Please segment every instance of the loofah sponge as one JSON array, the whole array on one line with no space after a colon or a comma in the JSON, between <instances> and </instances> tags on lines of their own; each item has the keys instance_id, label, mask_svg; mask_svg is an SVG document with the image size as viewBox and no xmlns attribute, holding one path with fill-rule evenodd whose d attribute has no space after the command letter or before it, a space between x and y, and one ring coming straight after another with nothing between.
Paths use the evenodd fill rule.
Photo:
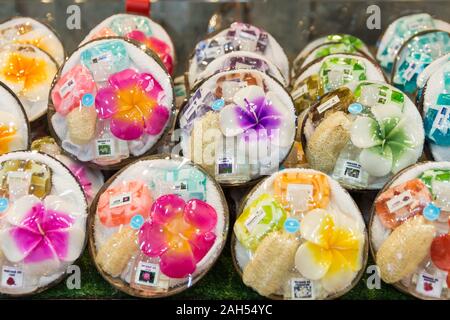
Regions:
<instances>
[{"instance_id":1,"label":"loofah sponge","mask_svg":"<svg viewBox=\"0 0 450 320\"><path fill-rule=\"evenodd\" d=\"M428 253L436 231L435 227L431 224L427 224L423 216L417 216L407 220L393 231L381 246L376 256L376 262L380 269L382 279L388 283L394 283L410 275L416 270L418 266Z\"/></svg>"},{"instance_id":2,"label":"loofah sponge","mask_svg":"<svg viewBox=\"0 0 450 320\"><path fill-rule=\"evenodd\" d=\"M97 114L94 108L90 107L81 107L73 110L68 114L66 118L69 135L69 139L76 144L84 144L88 143L94 138L96 126Z\"/></svg>"},{"instance_id":3,"label":"loofah sponge","mask_svg":"<svg viewBox=\"0 0 450 320\"><path fill-rule=\"evenodd\" d=\"M108 240L98 251L96 258L97 264L107 273L114 277L116 277L120 275L126 266L129 260L138 252L137 231L128 226L121 228L118 232L111 236Z\"/></svg>"},{"instance_id":4,"label":"loofah sponge","mask_svg":"<svg viewBox=\"0 0 450 320\"><path fill-rule=\"evenodd\" d=\"M327 173L332 172L339 154L350 138L350 134L349 130L352 123L348 115L341 111L337 111L328 115L317 127L307 143L306 154L309 164L316 169Z\"/></svg>"},{"instance_id":5,"label":"loofah sponge","mask_svg":"<svg viewBox=\"0 0 450 320\"><path fill-rule=\"evenodd\" d=\"M215 174L215 151L217 142L221 135L219 123L219 112L208 111L203 117L195 121L192 132L190 136L190 157L192 161L200 165L209 173L214 176Z\"/></svg>"},{"instance_id":6,"label":"loofah sponge","mask_svg":"<svg viewBox=\"0 0 450 320\"><path fill-rule=\"evenodd\" d=\"M257 248L254 255L243 271L243 280L246 285L251 287L263 296L268 296L275 293L282 288L287 277L294 264L294 259L296 251L299 245L299 242L294 235L280 232L272 232L263 239Z\"/></svg>"}]
</instances>

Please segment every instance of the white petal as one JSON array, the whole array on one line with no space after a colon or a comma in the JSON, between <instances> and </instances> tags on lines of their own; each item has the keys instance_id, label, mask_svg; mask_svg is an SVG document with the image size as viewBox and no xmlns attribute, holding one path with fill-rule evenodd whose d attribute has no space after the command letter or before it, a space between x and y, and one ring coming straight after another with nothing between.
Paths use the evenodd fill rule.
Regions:
<instances>
[{"instance_id":1,"label":"white petal","mask_svg":"<svg viewBox=\"0 0 450 320\"><path fill-rule=\"evenodd\" d=\"M402 112L400 108L398 106L389 104L385 105L378 104L371 107L371 111L375 117L379 122L383 120L383 119L392 118L401 118L402 116Z\"/></svg>"},{"instance_id":2,"label":"white petal","mask_svg":"<svg viewBox=\"0 0 450 320\"><path fill-rule=\"evenodd\" d=\"M381 154L381 152L376 152L375 148L369 149L363 149L359 156L359 160L363 169L373 176L377 177L381 177L387 175L391 171L392 165L392 153L390 149L386 147L384 150L384 154Z\"/></svg>"},{"instance_id":3,"label":"white petal","mask_svg":"<svg viewBox=\"0 0 450 320\"><path fill-rule=\"evenodd\" d=\"M321 244L321 236L320 234L322 222L328 215L327 211L320 209L315 209L311 211L301 220L300 227L301 236L305 239L313 243L317 244Z\"/></svg>"},{"instance_id":4,"label":"white petal","mask_svg":"<svg viewBox=\"0 0 450 320\"><path fill-rule=\"evenodd\" d=\"M287 106L283 104L283 103L274 92L267 92L266 98L271 102L274 107L282 116L281 124L275 135L278 136L270 141L275 145L282 147L289 147L292 143L294 139L296 127L295 126L295 113Z\"/></svg>"},{"instance_id":5,"label":"white petal","mask_svg":"<svg viewBox=\"0 0 450 320\"><path fill-rule=\"evenodd\" d=\"M253 100L256 98L265 96L264 90L260 87L255 85L251 85L241 89L234 94L233 100L237 105L241 106L245 106L246 104L246 100L249 101Z\"/></svg>"},{"instance_id":6,"label":"white petal","mask_svg":"<svg viewBox=\"0 0 450 320\"><path fill-rule=\"evenodd\" d=\"M85 234L84 230L81 229L77 227L71 227L67 232L69 237L68 248L67 254L63 257L59 257L62 259L60 260L71 262L76 260L81 254L84 246Z\"/></svg>"},{"instance_id":7,"label":"white petal","mask_svg":"<svg viewBox=\"0 0 450 320\"><path fill-rule=\"evenodd\" d=\"M295 266L298 271L305 277L312 280L316 280L322 278L327 272L331 264L331 254L328 250L322 249L309 242L305 242L298 249L295 256Z\"/></svg>"},{"instance_id":8,"label":"white petal","mask_svg":"<svg viewBox=\"0 0 450 320\"><path fill-rule=\"evenodd\" d=\"M10 234L11 229L7 228L0 232L0 246L1 250L7 259L12 262L18 262L22 261L27 255L29 253L24 251L18 248L15 240Z\"/></svg>"},{"instance_id":9,"label":"white petal","mask_svg":"<svg viewBox=\"0 0 450 320\"><path fill-rule=\"evenodd\" d=\"M349 270L351 269L346 269L332 275L327 276L323 277L321 281L324 288L327 292L331 293L335 293L344 289L351 284L352 280L354 279L357 274L356 272Z\"/></svg>"},{"instance_id":10,"label":"white petal","mask_svg":"<svg viewBox=\"0 0 450 320\"><path fill-rule=\"evenodd\" d=\"M19 226L24 219L26 215L28 215L32 208L37 204L41 203L40 199L33 195L28 195L20 198L14 203L10 210L8 210L7 220L11 225Z\"/></svg>"},{"instance_id":11,"label":"white petal","mask_svg":"<svg viewBox=\"0 0 450 320\"><path fill-rule=\"evenodd\" d=\"M224 135L229 137L238 135L244 132L247 128L240 126L239 121L239 117L235 110L241 106L236 105L228 105L221 109L219 116L220 129Z\"/></svg>"},{"instance_id":12,"label":"white petal","mask_svg":"<svg viewBox=\"0 0 450 320\"><path fill-rule=\"evenodd\" d=\"M410 165L416 163L417 160L421 153L417 154L416 150L410 148L406 148L400 157L394 161L393 160L392 171L394 174L405 168Z\"/></svg>"},{"instance_id":13,"label":"white petal","mask_svg":"<svg viewBox=\"0 0 450 320\"><path fill-rule=\"evenodd\" d=\"M359 148L369 148L381 144L381 141L378 135L379 126L375 120L369 117L364 117L360 116L353 122L350 134L351 134L351 140L354 145Z\"/></svg>"},{"instance_id":14,"label":"white petal","mask_svg":"<svg viewBox=\"0 0 450 320\"><path fill-rule=\"evenodd\" d=\"M79 216L83 215L83 208L78 207L75 203L73 203L69 202L62 198L58 196L52 195L50 195L46 197L44 201L44 205L47 210L53 210L71 215L72 216Z\"/></svg>"}]
</instances>

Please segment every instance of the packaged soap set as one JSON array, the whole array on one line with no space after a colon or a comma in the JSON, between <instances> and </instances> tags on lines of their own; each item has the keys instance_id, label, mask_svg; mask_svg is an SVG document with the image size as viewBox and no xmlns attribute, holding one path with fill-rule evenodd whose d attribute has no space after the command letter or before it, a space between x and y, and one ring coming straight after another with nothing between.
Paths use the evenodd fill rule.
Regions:
<instances>
[{"instance_id":1,"label":"packaged soap set","mask_svg":"<svg viewBox=\"0 0 450 320\"><path fill-rule=\"evenodd\" d=\"M261 177L277 170L290 153L296 134L296 117L293 101L285 88L289 82L289 66L287 58L281 47L269 33L252 25L235 22L229 27L197 43L186 74L186 86L190 88L190 92L177 117L176 125L181 131L181 146L183 155L204 168L223 186L239 186L251 184Z\"/></svg>"}]
</instances>

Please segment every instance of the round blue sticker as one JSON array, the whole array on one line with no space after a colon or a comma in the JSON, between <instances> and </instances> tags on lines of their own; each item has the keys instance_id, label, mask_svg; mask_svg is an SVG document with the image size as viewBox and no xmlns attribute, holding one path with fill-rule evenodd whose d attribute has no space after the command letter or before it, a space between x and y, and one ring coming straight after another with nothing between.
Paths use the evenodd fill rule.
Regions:
<instances>
[{"instance_id":1,"label":"round blue sticker","mask_svg":"<svg viewBox=\"0 0 450 320\"><path fill-rule=\"evenodd\" d=\"M362 104L358 103L353 103L349 105L348 110L351 114L358 114L362 112L363 108Z\"/></svg>"},{"instance_id":2,"label":"round blue sticker","mask_svg":"<svg viewBox=\"0 0 450 320\"><path fill-rule=\"evenodd\" d=\"M9 200L6 198L0 198L0 213L1 213L5 212L8 208L9 204Z\"/></svg>"},{"instance_id":3,"label":"round blue sticker","mask_svg":"<svg viewBox=\"0 0 450 320\"><path fill-rule=\"evenodd\" d=\"M140 229L140 228L143 224L144 223L144 219L142 215L138 214L136 215L134 215L131 220L130 223L131 228L136 229Z\"/></svg>"},{"instance_id":4,"label":"round blue sticker","mask_svg":"<svg viewBox=\"0 0 450 320\"><path fill-rule=\"evenodd\" d=\"M289 233L294 233L298 231L300 227L300 223L297 219L293 218L287 218L284 224L284 229Z\"/></svg>"},{"instance_id":5,"label":"round blue sticker","mask_svg":"<svg viewBox=\"0 0 450 320\"><path fill-rule=\"evenodd\" d=\"M438 219L440 215L440 208L431 203L425 207L423 211L423 215L427 220L434 221Z\"/></svg>"},{"instance_id":6,"label":"round blue sticker","mask_svg":"<svg viewBox=\"0 0 450 320\"><path fill-rule=\"evenodd\" d=\"M82 104L87 107L89 107L93 105L95 98L94 100L94 95L90 93L87 93L83 95L82 100Z\"/></svg>"},{"instance_id":7,"label":"round blue sticker","mask_svg":"<svg viewBox=\"0 0 450 320\"><path fill-rule=\"evenodd\" d=\"M225 101L222 99L218 99L216 100L212 103L211 108L216 111L220 110L225 104Z\"/></svg>"}]
</instances>

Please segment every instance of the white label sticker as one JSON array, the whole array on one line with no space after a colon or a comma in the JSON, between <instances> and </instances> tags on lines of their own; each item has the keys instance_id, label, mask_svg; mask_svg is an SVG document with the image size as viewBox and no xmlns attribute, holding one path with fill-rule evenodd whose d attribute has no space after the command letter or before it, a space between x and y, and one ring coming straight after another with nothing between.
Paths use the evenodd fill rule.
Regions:
<instances>
[{"instance_id":1,"label":"white label sticker","mask_svg":"<svg viewBox=\"0 0 450 320\"><path fill-rule=\"evenodd\" d=\"M160 271L159 266L158 264L149 263L141 261L138 265L135 275L135 283L138 284L146 286L150 286L154 287L158 286L159 276Z\"/></svg>"},{"instance_id":2,"label":"white label sticker","mask_svg":"<svg viewBox=\"0 0 450 320\"><path fill-rule=\"evenodd\" d=\"M2 277L1 286L5 288L21 288L23 285L23 272L21 269L13 267L6 266L2 266Z\"/></svg>"},{"instance_id":3,"label":"white label sticker","mask_svg":"<svg viewBox=\"0 0 450 320\"><path fill-rule=\"evenodd\" d=\"M348 178L355 181L359 182L361 179L361 166L358 162L350 160L345 160L342 173L342 177Z\"/></svg>"},{"instance_id":4,"label":"white label sticker","mask_svg":"<svg viewBox=\"0 0 450 320\"><path fill-rule=\"evenodd\" d=\"M94 64L100 64L98 63L104 64L108 63L112 61L112 53L108 51L103 53L102 53L92 58L91 61Z\"/></svg>"},{"instance_id":5,"label":"white label sticker","mask_svg":"<svg viewBox=\"0 0 450 320\"><path fill-rule=\"evenodd\" d=\"M182 180L174 183L173 189L177 191L187 191L188 189L188 181L186 180Z\"/></svg>"},{"instance_id":6,"label":"white label sticker","mask_svg":"<svg viewBox=\"0 0 450 320\"><path fill-rule=\"evenodd\" d=\"M130 193L125 193L120 195L111 197L110 200L109 204L110 208L113 208L122 206L130 204L132 201L132 194Z\"/></svg>"},{"instance_id":7,"label":"white label sticker","mask_svg":"<svg viewBox=\"0 0 450 320\"><path fill-rule=\"evenodd\" d=\"M408 205L413 202L413 198L410 191L408 190L407 190L394 197L386 203L387 206L390 213L392 213Z\"/></svg>"},{"instance_id":8,"label":"white label sticker","mask_svg":"<svg viewBox=\"0 0 450 320\"><path fill-rule=\"evenodd\" d=\"M100 139L96 140L96 155L99 157L106 157L113 156L115 153L113 139L109 138L107 139Z\"/></svg>"},{"instance_id":9,"label":"white label sticker","mask_svg":"<svg viewBox=\"0 0 450 320\"><path fill-rule=\"evenodd\" d=\"M303 278L295 278L291 279L291 298L294 300L306 300L315 299L314 290L314 285L312 280Z\"/></svg>"},{"instance_id":10,"label":"white label sticker","mask_svg":"<svg viewBox=\"0 0 450 320\"><path fill-rule=\"evenodd\" d=\"M59 90L59 95L60 93L61 98L65 98L68 93L74 88L75 84L75 79L72 77L71 77L63 84Z\"/></svg>"},{"instance_id":11,"label":"white label sticker","mask_svg":"<svg viewBox=\"0 0 450 320\"><path fill-rule=\"evenodd\" d=\"M320 105L317 109L319 113L320 114L324 112L332 107L337 104L340 100L338 96L333 96L333 97Z\"/></svg>"},{"instance_id":12,"label":"white label sticker","mask_svg":"<svg viewBox=\"0 0 450 320\"><path fill-rule=\"evenodd\" d=\"M418 276L417 284L416 287L416 291L421 294L427 296L436 298L440 298L442 293L443 285L443 277L438 276L429 274L425 272L421 272Z\"/></svg>"},{"instance_id":13,"label":"white label sticker","mask_svg":"<svg viewBox=\"0 0 450 320\"><path fill-rule=\"evenodd\" d=\"M307 93L308 89L308 88L307 84L304 84L304 85L294 90L291 95L292 95L292 99L295 100L301 97L306 93Z\"/></svg>"},{"instance_id":14,"label":"white label sticker","mask_svg":"<svg viewBox=\"0 0 450 320\"><path fill-rule=\"evenodd\" d=\"M252 232L254 228L258 225L265 216L266 214L263 208L257 208L257 209L253 211L251 215L248 217L244 223L245 226L249 232Z\"/></svg>"}]
</instances>

